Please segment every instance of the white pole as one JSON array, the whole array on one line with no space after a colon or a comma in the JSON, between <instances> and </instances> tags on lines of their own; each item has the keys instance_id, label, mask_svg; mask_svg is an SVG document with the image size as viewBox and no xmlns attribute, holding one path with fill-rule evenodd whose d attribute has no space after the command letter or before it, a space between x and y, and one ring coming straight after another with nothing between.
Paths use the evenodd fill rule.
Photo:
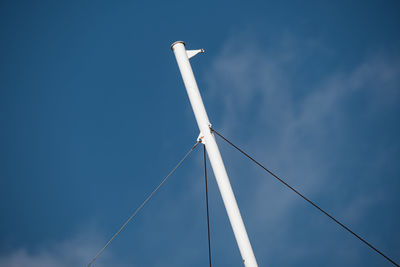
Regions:
<instances>
[{"instance_id":1,"label":"white pole","mask_svg":"<svg viewBox=\"0 0 400 267\"><path fill-rule=\"evenodd\" d=\"M175 55L189 98L200 132L200 137L202 142L206 147L207 152L228 216L241 254L245 267L258 267L257 262L252 249L243 221L223 162L221 155L213 134L210 129L211 125L208 118L199 90L190 64L189 58L204 50L185 50L185 43L181 41L177 41L170 46Z\"/></svg>"}]
</instances>

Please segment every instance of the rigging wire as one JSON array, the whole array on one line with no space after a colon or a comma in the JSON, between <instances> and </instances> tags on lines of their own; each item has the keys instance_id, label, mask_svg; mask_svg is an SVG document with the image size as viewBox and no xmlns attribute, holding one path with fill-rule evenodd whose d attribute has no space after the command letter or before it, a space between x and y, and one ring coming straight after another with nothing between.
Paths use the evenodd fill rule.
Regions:
<instances>
[{"instance_id":1,"label":"rigging wire","mask_svg":"<svg viewBox=\"0 0 400 267\"><path fill-rule=\"evenodd\" d=\"M210 127L210 130L215 133L224 140L228 143L263 169L279 181L298 195L313 206L323 213L335 222L368 246L375 251L385 258L387 260L393 264L398 267L400 267L400 265L395 262L390 258L371 244L361 237L335 218L306 197L291 186L286 182L264 166L249 155L230 141L217 131L214 129Z\"/></svg>"},{"instance_id":2,"label":"rigging wire","mask_svg":"<svg viewBox=\"0 0 400 267\"><path fill-rule=\"evenodd\" d=\"M189 155L197 146L200 142L198 140L193 146L186 154L178 163L169 173L162 181L133 213L113 236L105 245L88 264L87 267L90 267L94 262L103 252L109 245L117 236L126 226L138 213L146 204L167 180L183 162Z\"/></svg>"},{"instance_id":3,"label":"rigging wire","mask_svg":"<svg viewBox=\"0 0 400 267\"><path fill-rule=\"evenodd\" d=\"M208 188L207 173L206 154L206 148L204 144L203 146L203 157L204 165L205 183L206 202L207 226L208 230L208 243L209 261L209 265L210 267L212 266L211 253L211 249L210 232L209 213L208 194Z\"/></svg>"}]
</instances>

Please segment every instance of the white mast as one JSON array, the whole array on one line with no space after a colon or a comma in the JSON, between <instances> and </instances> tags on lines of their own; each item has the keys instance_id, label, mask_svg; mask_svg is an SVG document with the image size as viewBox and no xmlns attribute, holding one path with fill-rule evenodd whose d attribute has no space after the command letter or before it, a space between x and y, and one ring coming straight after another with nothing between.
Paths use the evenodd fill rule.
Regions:
<instances>
[{"instance_id":1,"label":"white mast","mask_svg":"<svg viewBox=\"0 0 400 267\"><path fill-rule=\"evenodd\" d=\"M211 126L199 91L190 63L188 59L205 50L202 49L198 50L185 50L185 43L181 41L177 41L170 46L174 53L183 79L190 102L200 131L199 139L206 147L207 152L220 192L234 233L245 267L257 267L258 265L252 249L237 203L218 147L213 134L210 128Z\"/></svg>"}]
</instances>

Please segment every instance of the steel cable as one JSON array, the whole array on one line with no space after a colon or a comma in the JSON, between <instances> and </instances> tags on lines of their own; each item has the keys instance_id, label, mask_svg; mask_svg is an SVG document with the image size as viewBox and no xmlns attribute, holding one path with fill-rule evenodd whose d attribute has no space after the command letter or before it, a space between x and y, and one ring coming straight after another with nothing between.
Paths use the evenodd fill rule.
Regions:
<instances>
[{"instance_id":1,"label":"steel cable","mask_svg":"<svg viewBox=\"0 0 400 267\"><path fill-rule=\"evenodd\" d=\"M228 143L263 169L279 181L298 195L313 206L323 213L335 222L368 246L375 251L385 258L387 260L393 264L398 267L400 267L400 265L395 262L390 258L371 244L361 237L335 218L306 197L291 186L282 179L276 175L271 171L265 167L260 163L241 149L235 145L216 130L210 127L210 130L215 133L224 140Z\"/></svg>"},{"instance_id":2,"label":"steel cable","mask_svg":"<svg viewBox=\"0 0 400 267\"><path fill-rule=\"evenodd\" d=\"M211 253L211 247L210 232L209 213L208 194L208 188L207 173L206 154L206 148L204 144L203 147L203 155L204 165L205 183L206 202L206 210L207 220L208 238L208 243L209 261L209 265L210 267L212 266Z\"/></svg>"},{"instance_id":3,"label":"steel cable","mask_svg":"<svg viewBox=\"0 0 400 267\"><path fill-rule=\"evenodd\" d=\"M90 267L94 262L103 252L109 245L117 236L126 226L138 213L146 204L152 197L160 188L166 181L170 175L172 175L175 171L183 162L189 155L197 146L200 142L198 140L194 145L178 163L162 181L152 192L143 202L134 212L125 222L120 228L113 236L105 245L88 264L87 267Z\"/></svg>"}]
</instances>

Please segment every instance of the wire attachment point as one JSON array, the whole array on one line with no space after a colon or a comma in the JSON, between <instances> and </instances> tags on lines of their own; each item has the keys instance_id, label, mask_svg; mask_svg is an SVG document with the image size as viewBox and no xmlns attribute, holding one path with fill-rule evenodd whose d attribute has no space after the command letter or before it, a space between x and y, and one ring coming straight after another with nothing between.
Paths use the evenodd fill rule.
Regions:
<instances>
[{"instance_id":1,"label":"wire attachment point","mask_svg":"<svg viewBox=\"0 0 400 267\"><path fill-rule=\"evenodd\" d=\"M204 140L204 136L200 131L200 133L197 139L197 142L205 144Z\"/></svg>"}]
</instances>

